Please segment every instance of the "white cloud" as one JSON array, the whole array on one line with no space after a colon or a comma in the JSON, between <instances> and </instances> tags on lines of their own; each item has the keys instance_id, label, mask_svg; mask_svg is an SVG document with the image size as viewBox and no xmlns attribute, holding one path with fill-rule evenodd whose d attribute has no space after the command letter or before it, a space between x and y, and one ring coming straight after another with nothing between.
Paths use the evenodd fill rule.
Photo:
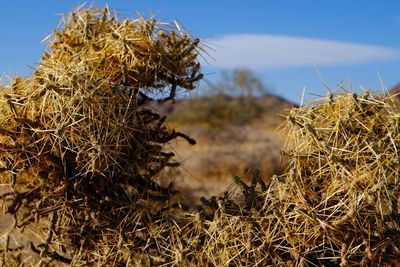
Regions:
<instances>
[{"instance_id":1,"label":"white cloud","mask_svg":"<svg viewBox=\"0 0 400 267\"><path fill-rule=\"evenodd\" d=\"M268 68L287 67L308 66L313 65L318 66L354 64L382 60L399 59L400 51L395 49L379 46L341 42L328 40L275 35L247 34L236 34L232 35L227 35L217 38L205 39L206 43L211 49L208 51L212 58L209 62L212 67L225 68L245 67L250 68Z\"/></svg>"}]
</instances>

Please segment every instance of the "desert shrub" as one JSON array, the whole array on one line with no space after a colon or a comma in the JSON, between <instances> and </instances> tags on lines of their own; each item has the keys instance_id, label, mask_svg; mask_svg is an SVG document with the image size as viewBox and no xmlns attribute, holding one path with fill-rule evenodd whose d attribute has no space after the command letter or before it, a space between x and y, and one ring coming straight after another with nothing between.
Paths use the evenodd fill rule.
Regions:
<instances>
[{"instance_id":1,"label":"desert shrub","mask_svg":"<svg viewBox=\"0 0 400 267\"><path fill-rule=\"evenodd\" d=\"M206 124L218 129L225 129L233 125L247 125L263 116L267 110L258 100L258 97L263 96L270 95L268 91L260 80L254 75L252 71L245 69L236 69L231 72L224 72L220 80L210 87L208 91L203 96L192 99L190 105L185 112L174 112L169 118L170 121L177 122L183 124ZM274 107L268 107L268 110L272 111Z\"/></svg>"},{"instance_id":2,"label":"desert shrub","mask_svg":"<svg viewBox=\"0 0 400 267\"><path fill-rule=\"evenodd\" d=\"M209 105L206 112L206 116L210 125L217 128L222 128L226 127L230 125L244 125L249 124L255 120L255 119L260 118L264 111L263 107L258 104L255 98L239 97L236 98L222 95L218 95L209 100Z\"/></svg>"},{"instance_id":3,"label":"desert shrub","mask_svg":"<svg viewBox=\"0 0 400 267\"><path fill-rule=\"evenodd\" d=\"M215 127L222 128L231 125L244 125L249 124L256 119L260 118L265 111L264 107L257 102L257 97L261 95L267 95L269 92L260 79L249 69L242 69L238 68L230 72L223 72L221 79L212 89L211 93L214 97L210 99L207 104L208 109L206 113L210 124Z\"/></svg>"},{"instance_id":4,"label":"desert shrub","mask_svg":"<svg viewBox=\"0 0 400 267\"><path fill-rule=\"evenodd\" d=\"M191 100L190 107L188 107L186 112L175 112L169 117L169 121L185 125L208 125L219 130L228 128L233 125L240 126L247 125L262 117L265 111L264 107L258 103L256 97L250 97L250 98L241 96L239 97L230 96L221 94L211 96L205 97L199 97Z\"/></svg>"}]
</instances>

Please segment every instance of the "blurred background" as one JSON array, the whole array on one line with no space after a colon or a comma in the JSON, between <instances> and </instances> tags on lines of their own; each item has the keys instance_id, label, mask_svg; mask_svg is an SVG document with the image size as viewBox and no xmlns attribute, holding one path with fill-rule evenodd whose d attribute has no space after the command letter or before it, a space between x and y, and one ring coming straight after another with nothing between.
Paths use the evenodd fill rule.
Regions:
<instances>
[{"instance_id":1,"label":"blurred background","mask_svg":"<svg viewBox=\"0 0 400 267\"><path fill-rule=\"evenodd\" d=\"M169 149L174 150L182 164L181 168L167 174L176 179L176 183L195 196L216 194L232 182L233 175L246 176L250 169L260 169L263 177L267 180L273 175L284 171L284 163L280 158L280 149L284 141L275 129L285 119L281 114L309 99L325 95L339 85L357 91L369 89L379 92L393 90L399 81L400 57L400 2L393 0L380 1L342 0L313 1L309 0L254 1L131 1L110 0L92 2L101 8L106 5L118 11L120 17L134 18L138 13L147 17L153 16L164 21L177 21L194 37L201 38L204 50L201 68L205 75L205 81L201 82L198 89L188 95L181 95L175 105L152 105L168 116L169 125L188 134L197 140L198 144L193 147L183 143L173 143ZM1 12L0 74L3 83L7 84L9 78L18 74L26 76L32 73L46 47L44 40L59 24L61 15L85 3L77 1L20 1L3 1Z\"/></svg>"}]
</instances>

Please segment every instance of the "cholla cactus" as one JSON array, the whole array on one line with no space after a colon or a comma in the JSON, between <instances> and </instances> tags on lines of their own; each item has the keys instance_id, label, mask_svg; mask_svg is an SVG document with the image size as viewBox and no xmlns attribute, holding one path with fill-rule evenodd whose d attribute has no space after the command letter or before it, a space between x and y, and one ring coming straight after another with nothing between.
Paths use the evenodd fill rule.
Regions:
<instances>
[{"instance_id":1,"label":"cholla cactus","mask_svg":"<svg viewBox=\"0 0 400 267\"><path fill-rule=\"evenodd\" d=\"M199 64L196 60L199 42L177 28L154 20L142 19L118 21L116 17L110 15L108 9L102 10L78 10L64 17L64 27L54 33L50 38L49 49L44 55L33 76L26 79L17 78L2 92L2 123L3 135L9 138L1 143L14 147L2 151L3 165L15 160L18 153L18 165L13 167L17 169L26 164L32 164L37 156L49 156L58 158L64 167L73 168L74 174L85 175L99 175L111 177L125 173L144 176L151 175L168 162L169 155L161 153L162 145L180 135L165 128L159 116L145 108L144 103L150 98L154 97L161 101L174 100L178 89L192 90L203 75L199 73Z\"/></svg>"},{"instance_id":2,"label":"cholla cactus","mask_svg":"<svg viewBox=\"0 0 400 267\"><path fill-rule=\"evenodd\" d=\"M3 89L0 95L0 152L1 182L12 185L13 204L7 207L8 212L16 214L24 199L30 199L22 206L31 210L29 217L24 213L22 220L29 220L30 216L48 221L42 240L46 248L42 256L47 254L48 247L54 242L68 241L71 246L79 249L81 239L89 240L85 246L91 246L100 238L110 235L102 232L108 227L113 228L124 223L134 221L138 212L147 200L164 200L169 198L172 192L171 188L161 186L152 179L165 167L174 167L179 164L172 160L174 153L164 152L164 145L176 138L181 137L194 144L194 140L181 133L168 129L164 124L165 119L148 107L147 102L152 99L162 102L174 100L179 91L193 90L202 76L197 58L200 48L199 39L193 39L175 23L167 24L153 19L147 20L141 17L134 20L120 20L107 9L89 9L77 10L65 16L61 27L49 37L48 49L31 77L15 79ZM91 235L85 235L85 231L90 231ZM51 237L46 234L52 232Z\"/></svg>"}]
</instances>

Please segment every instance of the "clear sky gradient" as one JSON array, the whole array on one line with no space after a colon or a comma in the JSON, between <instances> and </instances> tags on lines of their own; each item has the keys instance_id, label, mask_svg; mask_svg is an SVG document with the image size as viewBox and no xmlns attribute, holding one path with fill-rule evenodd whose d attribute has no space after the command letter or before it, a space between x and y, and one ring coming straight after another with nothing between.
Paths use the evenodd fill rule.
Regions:
<instances>
[{"instance_id":1,"label":"clear sky gradient","mask_svg":"<svg viewBox=\"0 0 400 267\"><path fill-rule=\"evenodd\" d=\"M251 68L273 92L299 103L304 86L309 94L325 94L324 83L332 89L342 81L348 81L356 89L361 86L375 90L382 90L382 81L384 88L389 89L400 81L400 1L392 0L332 0L320 1L314 0L290 1L286 0L230 1L226 0L180 1L139 1L110 0L92 2L99 6L108 4L110 8L116 9L124 16L133 17L136 11L146 16L156 14L157 18L168 21L177 20L194 36L202 39L211 48L210 53L214 58L205 63L203 69L210 81L218 80L220 71L240 67ZM3 1L0 18L0 75L13 75L17 74L29 75L40 58L45 46L41 41L45 37L57 26L61 14L70 11L79 5L83 1L52 0L30 1ZM204 82L201 87L207 87Z\"/></svg>"}]
</instances>

